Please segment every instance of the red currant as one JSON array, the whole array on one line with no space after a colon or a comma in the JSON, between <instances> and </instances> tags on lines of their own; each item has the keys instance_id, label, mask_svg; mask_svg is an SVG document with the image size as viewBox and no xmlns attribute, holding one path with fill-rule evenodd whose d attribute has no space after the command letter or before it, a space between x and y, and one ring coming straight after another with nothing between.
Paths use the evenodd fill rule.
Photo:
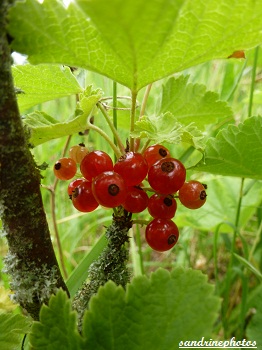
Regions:
<instances>
[{"instance_id":1,"label":"red currant","mask_svg":"<svg viewBox=\"0 0 262 350\"><path fill-rule=\"evenodd\" d=\"M75 208L82 212L90 212L96 209L99 205L94 196L92 192L92 186L91 182L84 180L74 189L74 190L72 194L72 202Z\"/></svg>"},{"instance_id":2,"label":"red currant","mask_svg":"<svg viewBox=\"0 0 262 350\"><path fill-rule=\"evenodd\" d=\"M156 144L148 147L145 151L143 155L147 162L149 168L157 161L163 158L167 158L170 157L170 153L168 149L162 145Z\"/></svg>"},{"instance_id":3,"label":"red currant","mask_svg":"<svg viewBox=\"0 0 262 350\"><path fill-rule=\"evenodd\" d=\"M113 164L112 160L108 154L102 151L97 150L92 152L91 152L84 157L80 165L80 170L82 174L87 180L92 181L92 179L101 173L105 171L109 171L113 170Z\"/></svg>"},{"instance_id":4,"label":"red currant","mask_svg":"<svg viewBox=\"0 0 262 350\"><path fill-rule=\"evenodd\" d=\"M174 158L165 158L158 161L151 166L148 173L148 179L149 183L154 190L162 194L171 194L176 192L181 188L185 181L186 175L186 170L183 164L178 160Z\"/></svg>"},{"instance_id":5,"label":"red currant","mask_svg":"<svg viewBox=\"0 0 262 350\"><path fill-rule=\"evenodd\" d=\"M127 193L127 189L125 183L123 179L119 174L112 171L107 171L100 174L94 179L92 183L92 187L93 193L98 203L105 207L110 208L116 207L123 204L125 200Z\"/></svg>"},{"instance_id":6,"label":"red currant","mask_svg":"<svg viewBox=\"0 0 262 350\"><path fill-rule=\"evenodd\" d=\"M72 146L69 151L69 154L70 158L74 159L76 163L81 163L81 162L85 156L89 153L88 149L86 148L84 144L80 144L78 145Z\"/></svg>"},{"instance_id":7,"label":"red currant","mask_svg":"<svg viewBox=\"0 0 262 350\"><path fill-rule=\"evenodd\" d=\"M75 188L79 185L84 181L86 181L82 178L78 178L70 182L70 184L68 186L67 190L68 194L70 197L70 199Z\"/></svg>"},{"instance_id":8,"label":"red currant","mask_svg":"<svg viewBox=\"0 0 262 350\"><path fill-rule=\"evenodd\" d=\"M124 209L132 213L139 213L143 211L147 208L148 202L148 196L147 194L142 188L138 187L129 187L127 190L127 195L124 203L123 204Z\"/></svg>"},{"instance_id":9,"label":"red currant","mask_svg":"<svg viewBox=\"0 0 262 350\"><path fill-rule=\"evenodd\" d=\"M159 218L170 219L174 217L177 208L177 204L175 199L170 195L168 196L156 194L153 194L149 199L148 206L148 210L151 216L155 218Z\"/></svg>"},{"instance_id":10,"label":"red currant","mask_svg":"<svg viewBox=\"0 0 262 350\"><path fill-rule=\"evenodd\" d=\"M76 163L73 159L64 157L65 158L60 158L55 164L53 170L56 177L61 180L68 180L73 178L76 173L77 169L77 167Z\"/></svg>"},{"instance_id":11,"label":"red currant","mask_svg":"<svg viewBox=\"0 0 262 350\"><path fill-rule=\"evenodd\" d=\"M133 186L138 185L144 180L146 176L148 171L148 167L147 163L142 154L134 152L127 152L127 153L118 159L114 166L114 171L120 174L123 178L127 186Z\"/></svg>"},{"instance_id":12,"label":"red currant","mask_svg":"<svg viewBox=\"0 0 262 350\"><path fill-rule=\"evenodd\" d=\"M145 235L147 242L151 248L157 251L165 251L170 249L177 243L179 236L179 231L176 225L173 221L169 219L155 218L147 225Z\"/></svg>"},{"instance_id":13,"label":"red currant","mask_svg":"<svg viewBox=\"0 0 262 350\"><path fill-rule=\"evenodd\" d=\"M201 207L205 204L206 200L206 185L204 185L197 181L192 180L188 182L185 182L183 186L180 188L179 193L179 199L182 204L186 207L190 209L197 209Z\"/></svg>"}]
</instances>

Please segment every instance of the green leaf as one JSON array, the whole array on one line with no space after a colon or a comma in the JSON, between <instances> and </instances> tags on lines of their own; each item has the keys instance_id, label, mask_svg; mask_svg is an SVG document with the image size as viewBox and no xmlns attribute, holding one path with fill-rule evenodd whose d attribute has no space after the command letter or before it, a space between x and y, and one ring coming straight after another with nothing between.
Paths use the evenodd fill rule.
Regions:
<instances>
[{"instance_id":1,"label":"green leaf","mask_svg":"<svg viewBox=\"0 0 262 350\"><path fill-rule=\"evenodd\" d=\"M17 96L19 108L21 113L33 106L51 100L83 92L83 90L68 67L43 64L35 66L28 64L23 66L15 66L12 68L12 72L14 79L14 85L20 92Z\"/></svg>"},{"instance_id":2,"label":"green leaf","mask_svg":"<svg viewBox=\"0 0 262 350\"><path fill-rule=\"evenodd\" d=\"M82 340L77 330L77 316L76 312L72 312L71 306L71 302L64 291L59 290L57 294L50 297L49 306L43 305L40 312L40 322L34 322L32 328L30 335L30 342L34 349L63 350L69 350L70 349L75 350L82 349L81 344Z\"/></svg>"},{"instance_id":3,"label":"green leaf","mask_svg":"<svg viewBox=\"0 0 262 350\"><path fill-rule=\"evenodd\" d=\"M219 101L219 94L210 91L206 91L206 87L204 85L188 83L189 76L183 76L183 75L176 79L172 77L162 86L162 98L159 113L171 112L178 121L186 125L194 122L198 129L204 130L205 126L209 124L214 124L218 122L218 120L224 119L232 116L232 111L225 101Z\"/></svg>"},{"instance_id":4,"label":"green leaf","mask_svg":"<svg viewBox=\"0 0 262 350\"><path fill-rule=\"evenodd\" d=\"M31 323L26 317L19 314L4 313L0 313L0 348L6 350L15 350L20 349L24 334L28 333L30 330Z\"/></svg>"},{"instance_id":5,"label":"green leaf","mask_svg":"<svg viewBox=\"0 0 262 350\"><path fill-rule=\"evenodd\" d=\"M91 91L90 86L85 93L80 95L80 101L76 113L77 115L73 118L65 122L61 122L43 112L36 111L27 115L24 120L24 123L28 130L30 136L29 141L32 146L36 146L43 143L51 140L83 131L87 128L87 118L101 97L102 94L100 90Z\"/></svg>"},{"instance_id":6,"label":"green leaf","mask_svg":"<svg viewBox=\"0 0 262 350\"><path fill-rule=\"evenodd\" d=\"M99 289L98 294L91 299L89 309L84 316L83 334L85 341L85 346L96 350L109 349L125 349L129 350L148 349L164 349L177 350L180 341L197 339L201 336L210 336L213 324L217 317L220 304L219 298L214 296L214 287L207 283L207 278L199 271L177 268L170 273L165 270L160 269L152 274L150 279L144 276L135 277L125 292L122 287L117 286L111 281Z\"/></svg>"},{"instance_id":7,"label":"green leaf","mask_svg":"<svg viewBox=\"0 0 262 350\"><path fill-rule=\"evenodd\" d=\"M177 121L173 114L169 112L167 112L158 116L144 116L139 119L135 124L135 129L130 136L142 138L147 138L157 143L167 142L177 144L181 142L186 142L192 145L196 148L201 149L204 147L203 141L203 136L201 132L195 127L193 123L186 126Z\"/></svg>"},{"instance_id":8,"label":"green leaf","mask_svg":"<svg viewBox=\"0 0 262 350\"><path fill-rule=\"evenodd\" d=\"M231 125L219 132L215 138L210 138L207 143L205 151L205 156L201 163L194 169L197 170L228 176L244 177L247 178L262 179L262 117L252 117L247 119L242 123L237 126Z\"/></svg>"},{"instance_id":9,"label":"green leaf","mask_svg":"<svg viewBox=\"0 0 262 350\"><path fill-rule=\"evenodd\" d=\"M246 267L253 273L255 274L255 276L261 280L262 280L262 275L260 271L256 268L247 260L241 256L235 253L234 252L234 256Z\"/></svg>"},{"instance_id":10,"label":"green leaf","mask_svg":"<svg viewBox=\"0 0 262 350\"><path fill-rule=\"evenodd\" d=\"M24 3L20 2L11 10L9 18L9 31L14 39L12 46L14 50L29 55L30 63L56 63L82 67L103 74L135 91L152 82L174 73L215 58L226 58L235 51L251 48L261 43L262 39L262 7L260 1L246 0L220 0L200 1L182 0L175 1L159 0L144 1L138 0L102 0L90 1L80 0L70 4L66 10L60 1L48 0L41 4L34 0L28 0Z\"/></svg>"},{"instance_id":11,"label":"green leaf","mask_svg":"<svg viewBox=\"0 0 262 350\"><path fill-rule=\"evenodd\" d=\"M100 254L107 244L107 240L104 234L100 238L92 248L90 252L83 258L75 269L69 277L66 283L71 297L73 297L77 291L81 286L83 282L87 279L88 275L88 269L95 259L97 259Z\"/></svg>"},{"instance_id":12,"label":"green leaf","mask_svg":"<svg viewBox=\"0 0 262 350\"><path fill-rule=\"evenodd\" d=\"M256 299L256 303L257 304L253 305L255 313L251 319L250 323L248 325L246 330L248 339L251 341L256 342L256 345L258 349L260 349L262 345L262 331L261 333L262 325L262 294L260 291L260 293Z\"/></svg>"}]
</instances>

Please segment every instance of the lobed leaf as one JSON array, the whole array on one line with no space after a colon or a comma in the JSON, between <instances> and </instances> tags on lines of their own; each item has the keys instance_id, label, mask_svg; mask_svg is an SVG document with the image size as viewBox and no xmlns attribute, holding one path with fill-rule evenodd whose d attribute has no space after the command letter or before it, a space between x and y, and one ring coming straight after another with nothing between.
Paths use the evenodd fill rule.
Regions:
<instances>
[{"instance_id":1,"label":"lobed leaf","mask_svg":"<svg viewBox=\"0 0 262 350\"><path fill-rule=\"evenodd\" d=\"M29 108L41 103L63 97L81 93L84 91L68 67L54 65L42 64L35 66L28 64L21 66L15 66L12 68L12 72L14 79L14 85L19 90L19 94L17 94L17 98L20 112L22 113Z\"/></svg>"},{"instance_id":2,"label":"lobed leaf","mask_svg":"<svg viewBox=\"0 0 262 350\"><path fill-rule=\"evenodd\" d=\"M214 289L207 281L206 277L199 271L188 270L181 268L177 268L170 273L165 270L161 269L152 274L150 279L144 276L135 277L125 291L111 282L100 288L98 294L91 299L90 306L84 318L83 335L85 339L85 346L99 350L106 349L156 349L177 349L180 341L197 339L201 336L209 336L218 313L220 303L218 298L213 295Z\"/></svg>"},{"instance_id":3,"label":"lobed leaf","mask_svg":"<svg viewBox=\"0 0 262 350\"><path fill-rule=\"evenodd\" d=\"M81 344L81 338L77 330L77 322L76 324L77 317L76 312L72 312L71 306L71 302L64 291L59 290L57 294L50 297L49 306L43 305L40 312L40 322L33 322L32 330L30 334L30 343L34 349L63 350L61 349L68 350L70 349L75 350L82 349Z\"/></svg>"},{"instance_id":4,"label":"lobed leaf","mask_svg":"<svg viewBox=\"0 0 262 350\"><path fill-rule=\"evenodd\" d=\"M100 0L92 1L78 0L66 9L60 0L46 0L41 4L34 0L27 0L18 4L10 11L9 22L9 31L13 38L12 48L17 51L28 55L30 62L34 64L45 63L55 63L86 68L104 75L136 91L152 82L174 73L215 58L226 58L236 51L243 50L254 47L262 42L262 7L260 1L255 0L212 0L208 1L176 0L169 1L163 0L142 1L138 0Z\"/></svg>"},{"instance_id":5,"label":"lobed leaf","mask_svg":"<svg viewBox=\"0 0 262 350\"><path fill-rule=\"evenodd\" d=\"M196 170L208 172L222 175L258 179L262 179L262 117L250 117L237 126L233 125L229 125L227 128L220 131L215 138L210 138L206 145L205 156L201 162L195 169Z\"/></svg>"},{"instance_id":6,"label":"lobed leaf","mask_svg":"<svg viewBox=\"0 0 262 350\"><path fill-rule=\"evenodd\" d=\"M54 118L48 115L44 112L39 111L35 111L27 115L24 120L24 123L29 133L29 141L32 146L36 146L43 143L51 140L83 131L87 128L87 119L89 115L92 111L101 97L102 94L100 90L91 91L90 86L85 93L81 94L79 103L78 108L74 117L65 122L60 122Z\"/></svg>"}]
</instances>

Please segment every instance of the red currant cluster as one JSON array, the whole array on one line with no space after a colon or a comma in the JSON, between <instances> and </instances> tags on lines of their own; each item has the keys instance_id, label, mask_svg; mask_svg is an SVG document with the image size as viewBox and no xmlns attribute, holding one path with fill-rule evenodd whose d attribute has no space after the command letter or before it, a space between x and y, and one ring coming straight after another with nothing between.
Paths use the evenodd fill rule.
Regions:
<instances>
[{"instance_id":1,"label":"red currant cluster","mask_svg":"<svg viewBox=\"0 0 262 350\"><path fill-rule=\"evenodd\" d=\"M143 154L136 152L127 152L116 161L115 165L107 153L98 150L90 152L84 145L80 144L71 148L69 152L69 158L61 158L54 164L54 172L57 178L64 180L72 179L77 174L77 163L80 163L80 171L83 177L72 180L68 187L68 193L75 208L82 212L90 212L96 209L99 205L109 208L121 206L129 213L138 213L143 211L147 208L153 219L146 227L146 240L150 247L158 251L165 251L171 249L177 242L179 235L179 231L176 225L172 220L177 208L176 197L186 207L192 209L200 208L206 202L206 186L197 181L186 181L186 170L184 166L179 160L172 158L168 149L161 145L153 145L148 147ZM143 182L147 178L150 188L144 187ZM149 197L147 192L155 193Z\"/></svg>"}]
</instances>

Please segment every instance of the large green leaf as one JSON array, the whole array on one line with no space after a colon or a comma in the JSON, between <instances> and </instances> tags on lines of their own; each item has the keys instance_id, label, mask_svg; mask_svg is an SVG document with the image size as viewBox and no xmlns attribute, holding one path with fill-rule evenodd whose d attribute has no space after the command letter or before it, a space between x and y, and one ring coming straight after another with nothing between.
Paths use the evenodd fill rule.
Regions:
<instances>
[{"instance_id":1,"label":"large green leaf","mask_svg":"<svg viewBox=\"0 0 262 350\"><path fill-rule=\"evenodd\" d=\"M14 50L28 54L31 63L59 63L86 68L103 74L127 86L136 91L149 83L184 69L215 58L227 58L233 51L251 48L262 42L262 6L261 1L247 0L201 0L197 1L187 0L154 0L150 1L132 0L93 0L89 1L79 0L65 9L59 0L47 0L41 5L35 0L26 0L26 3L19 3L10 11L9 30L14 39L12 46Z\"/></svg>"},{"instance_id":2,"label":"large green leaf","mask_svg":"<svg viewBox=\"0 0 262 350\"><path fill-rule=\"evenodd\" d=\"M207 143L205 152L205 156L203 160L196 168L196 170L229 176L245 177L247 178L262 179L262 117L252 117L247 119L242 123L237 126L231 125L227 128L220 131L215 138L210 138Z\"/></svg>"},{"instance_id":3,"label":"large green leaf","mask_svg":"<svg viewBox=\"0 0 262 350\"><path fill-rule=\"evenodd\" d=\"M31 323L28 318L19 314L5 313L0 313L0 349L7 350L15 350L20 349L22 342L24 334L29 332L30 330Z\"/></svg>"},{"instance_id":4,"label":"large green leaf","mask_svg":"<svg viewBox=\"0 0 262 350\"><path fill-rule=\"evenodd\" d=\"M80 86L75 77L71 72L69 68L61 66L43 64L35 66L28 64L21 66L15 66L12 68L12 72L14 79L14 84L19 92L17 95L19 108L21 113L31 107L43 102L74 94L78 94L83 91L82 87Z\"/></svg>"},{"instance_id":5,"label":"large green leaf","mask_svg":"<svg viewBox=\"0 0 262 350\"><path fill-rule=\"evenodd\" d=\"M26 115L24 122L29 134L29 143L34 147L45 142L61 137L74 134L85 130L87 126L87 119L90 114L101 97L102 93L101 90L96 90L92 91L90 85L83 94L80 94L80 101L78 105L78 109L76 111L77 115L70 119L64 122L60 122L54 118L48 115L44 112L38 111Z\"/></svg>"},{"instance_id":6,"label":"large green leaf","mask_svg":"<svg viewBox=\"0 0 262 350\"><path fill-rule=\"evenodd\" d=\"M77 316L76 312L72 312L71 306L71 302L67 297L64 291L60 290L57 294L58 295L50 297L49 306L43 305L40 312L40 322L36 322L33 324L32 331L30 335L30 342L34 349L40 349L57 350L61 349L74 350L82 349L81 344L82 340L77 330L77 323L76 325Z\"/></svg>"},{"instance_id":7,"label":"large green leaf","mask_svg":"<svg viewBox=\"0 0 262 350\"><path fill-rule=\"evenodd\" d=\"M206 87L204 85L188 83L189 76L185 76L181 75L178 79L171 78L163 85L161 103L159 111L160 113L171 112L176 117L178 121L186 125L194 122L199 129L203 130L206 125L215 123L222 119L232 117L232 111L225 101L219 101L219 94L210 91L206 91Z\"/></svg>"},{"instance_id":8,"label":"large green leaf","mask_svg":"<svg viewBox=\"0 0 262 350\"><path fill-rule=\"evenodd\" d=\"M164 349L177 350L181 341L198 339L203 336L210 337L213 323L217 317L220 303L218 298L213 295L214 287L207 283L207 278L200 271L196 271L177 268L170 273L165 270L161 269L152 274L150 279L144 276L137 276L127 288L126 294L122 287L118 287L112 282L108 282L104 287L100 288L98 294L91 299L90 306L84 318L83 335L86 339L85 344L87 348L99 350L106 349L124 349L128 350L149 349L160 350Z\"/></svg>"}]
</instances>

